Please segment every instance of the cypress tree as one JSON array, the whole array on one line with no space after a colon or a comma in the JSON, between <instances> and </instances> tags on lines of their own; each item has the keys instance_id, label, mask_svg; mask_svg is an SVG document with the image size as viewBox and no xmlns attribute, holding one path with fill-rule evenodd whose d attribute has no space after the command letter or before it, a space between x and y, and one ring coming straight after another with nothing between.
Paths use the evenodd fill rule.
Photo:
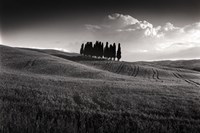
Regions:
<instances>
[{"instance_id":1,"label":"cypress tree","mask_svg":"<svg viewBox=\"0 0 200 133\"><path fill-rule=\"evenodd\" d=\"M92 57L93 53L93 46L92 42L89 43L89 47L88 51L90 56Z\"/></svg>"},{"instance_id":2,"label":"cypress tree","mask_svg":"<svg viewBox=\"0 0 200 133\"><path fill-rule=\"evenodd\" d=\"M89 56L90 52L90 42L88 42L87 45L87 56Z\"/></svg>"},{"instance_id":3,"label":"cypress tree","mask_svg":"<svg viewBox=\"0 0 200 133\"><path fill-rule=\"evenodd\" d=\"M98 41L96 41L93 48L94 50L92 51L94 51L93 55L97 57L97 53L98 49L97 51L97 45Z\"/></svg>"},{"instance_id":4,"label":"cypress tree","mask_svg":"<svg viewBox=\"0 0 200 133\"><path fill-rule=\"evenodd\" d=\"M84 53L87 57L88 53L88 41L85 45Z\"/></svg>"},{"instance_id":5,"label":"cypress tree","mask_svg":"<svg viewBox=\"0 0 200 133\"><path fill-rule=\"evenodd\" d=\"M100 52L101 54L100 53L101 59L103 57L103 53L104 45L102 41L101 46Z\"/></svg>"},{"instance_id":6,"label":"cypress tree","mask_svg":"<svg viewBox=\"0 0 200 133\"><path fill-rule=\"evenodd\" d=\"M80 53L82 56L84 52L84 42L81 46Z\"/></svg>"},{"instance_id":7,"label":"cypress tree","mask_svg":"<svg viewBox=\"0 0 200 133\"><path fill-rule=\"evenodd\" d=\"M118 62L121 58L121 47L119 42L118 47L117 54Z\"/></svg>"},{"instance_id":8,"label":"cypress tree","mask_svg":"<svg viewBox=\"0 0 200 133\"><path fill-rule=\"evenodd\" d=\"M106 42L106 45L104 49L104 57L108 58L108 42Z\"/></svg>"},{"instance_id":9,"label":"cypress tree","mask_svg":"<svg viewBox=\"0 0 200 133\"><path fill-rule=\"evenodd\" d=\"M114 42L113 47L113 57L115 61L116 55L116 44Z\"/></svg>"},{"instance_id":10,"label":"cypress tree","mask_svg":"<svg viewBox=\"0 0 200 133\"><path fill-rule=\"evenodd\" d=\"M98 42L97 45L97 57L100 57L100 52L101 42Z\"/></svg>"},{"instance_id":11,"label":"cypress tree","mask_svg":"<svg viewBox=\"0 0 200 133\"><path fill-rule=\"evenodd\" d=\"M112 60L112 55L113 47L110 43L109 49L109 53L108 54L110 59Z\"/></svg>"}]
</instances>

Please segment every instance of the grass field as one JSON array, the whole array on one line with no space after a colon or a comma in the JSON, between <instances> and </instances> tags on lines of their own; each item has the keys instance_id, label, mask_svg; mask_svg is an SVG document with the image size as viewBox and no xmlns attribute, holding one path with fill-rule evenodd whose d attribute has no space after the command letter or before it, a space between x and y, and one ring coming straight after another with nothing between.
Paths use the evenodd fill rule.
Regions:
<instances>
[{"instance_id":1,"label":"grass field","mask_svg":"<svg viewBox=\"0 0 200 133\"><path fill-rule=\"evenodd\" d=\"M47 132L54 133L60 132L73 133L156 133L178 133L180 132L191 133L200 131L200 74L199 69L200 60L182 61L140 62L123 62L93 59L87 57L83 57L78 54L72 53L68 53L52 50L42 50L13 48L0 45L0 132L11 133L23 133L28 132L32 133L39 132L43 133Z\"/></svg>"}]
</instances>

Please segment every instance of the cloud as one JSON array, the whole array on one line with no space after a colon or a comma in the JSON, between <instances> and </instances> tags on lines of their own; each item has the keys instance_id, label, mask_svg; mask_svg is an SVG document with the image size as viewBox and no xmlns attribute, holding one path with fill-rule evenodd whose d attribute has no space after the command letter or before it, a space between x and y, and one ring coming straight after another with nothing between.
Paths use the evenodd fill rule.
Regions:
<instances>
[{"instance_id":1,"label":"cloud","mask_svg":"<svg viewBox=\"0 0 200 133\"><path fill-rule=\"evenodd\" d=\"M200 30L200 22L195 23L190 25L188 25L184 27L184 31L186 32L195 31L193 30L198 31Z\"/></svg>"},{"instance_id":2,"label":"cloud","mask_svg":"<svg viewBox=\"0 0 200 133\"><path fill-rule=\"evenodd\" d=\"M164 31L172 31L176 29L179 29L179 27L175 27L172 23L168 22L164 25L166 26L163 26Z\"/></svg>"},{"instance_id":3,"label":"cloud","mask_svg":"<svg viewBox=\"0 0 200 133\"><path fill-rule=\"evenodd\" d=\"M187 51L187 49L194 50L193 48L200 47L200 22L199 22L181 27L176 26L170 22L166 22L166 24L162 26L155 26L151 23L145 20L139 20L129 15L125 15L117 13L108 15L103 23L99 25L92 25L90 24L86 25L86 29L90 32L92 32L93 37L98 40L114 42L120 42L124 45L123 50L130 55L134 55L135 53L139 53L151 56L147 58L154 57L155 53L163 55L163 52L170 57L170 53L178 53L181 51ZM195 50L193 55L197 54Z\"/></svg>"},{"instance_id":4,"label":"cloud","mask_svg":"<svg viewBox=\"0 0 200 133\"><path fill-rule=\"evenodd\" d=\"M87 25L85 25L87 30L95 31L101 29L101 27L97 25L85 24Z\"/></svg>"},{"instance_id":5,"label":"cloud","mask_svg":"<svg viewBox=\"0 0 200 133\"><path fill-rule=\"evenodd\" d=\"M181 27L176 27L172 24L171 23L167 23L166 25L161 28L160 32L162 32L164 37L159 43L158 45L160 45L157 47L163 47L163 51L164 50L169 47L174 47L174 50L178 50L188 48L200 46L200 22L199 22L197 23L196 23L188 25ZM176 44L180 44L178 45ZM181 47L180 45L181 44Z\"/></svg>"},{"instance_id":6,"label":"cloud","mask_svg":"<svg viewBox=\"0 0 200 133\"><path fill-rule=\"evenodd\" d=\"M191 41L200 42L200 22L199 22L189 25L186 26L182 29L184 34L186 35L184 36L188 38L187 39Z\"/></svg>"},{"instance_id":7,"label":"cloud","mask_svg":"<svg viewBox=\"0 0 200 133\"><path fill-rule=\"evenodd\" d=\"M108 15L106 22L107 20L107 24L108 23L113 26L113 23L115 25L116 23L116 26L120 27L124 27L130 25L135 24L139 22L138 20L129 15L126 15L115 13L116 14Z\"/></svg>"},{"instance_id":8,"label":"cloud","mask_svg":"<svg viewBox=\"0 0 200 133\"><path fill-rule=\"evenodd\" d=\"M143 36L160 37L164 34L159 32L161 28L160 26L156 27L152 26L154 25L144 20L143 21L139 21L139 20L129 15L125 15L116 13L111 15L110 16L109 14L105 20L104 24L100 25L93 25L89 24L85 25L87 29L94 32L95 31L100 32L104 32L104 34L111 33L116 34L114 35L119 34L114 32L124 32L122 33L128 32L128 34L131 34L131 32L140 32L141 35L141 31Z\"/></svg>"},{"instance_id":9,"label":"cloud","mask_svg":"<svg viewBox=\"0 0 200 133\"><path fill-rule=\"evenodd\" d=\"M129 51L133 49L134 48L135 50L140 49L141 45L141 44L148 49L149 48L153 47L149 44L145 42L153 41L155 41L150 38L161 38L163 35L164 34L160 32L161 28L161 26L154 27L151 23L145 20L143 20L141 21L129 15L126 15L115 13L116 14L108 15L103 23L99 25L95 25L89 24L85 25L87 30L90 31L93 36L99 40L105 41L116 42L124 43L128 49L127 50Z\"/></svg>"}]
</instances>

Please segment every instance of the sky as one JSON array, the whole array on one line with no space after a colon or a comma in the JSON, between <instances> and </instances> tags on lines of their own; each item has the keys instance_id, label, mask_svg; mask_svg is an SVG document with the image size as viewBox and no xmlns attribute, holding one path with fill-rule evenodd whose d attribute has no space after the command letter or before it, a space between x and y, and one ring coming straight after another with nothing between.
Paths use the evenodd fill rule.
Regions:
<instances>
[{"instance_id":1,"label":"sky","mask_svg":"<svg viewBox=\"0 0 200 133\"><path fill-rule=\"evenodd\" d=\"M51 48L71 52L79 52L81 44L90 41L94 42L97 40L112 43L121 43L122 51L122 60L127 61L141 61L164 60L195 59L200 59L200 0L147 0L120 0L116 1L112 0L98 0L92 1L88 0L82 1L75 0L71 1L59 0L54 0L50 1L44 0L3 0L1 8L0 25L0 43L10 46L19 47L44 48Z\"/></svg>"}]
</instances>

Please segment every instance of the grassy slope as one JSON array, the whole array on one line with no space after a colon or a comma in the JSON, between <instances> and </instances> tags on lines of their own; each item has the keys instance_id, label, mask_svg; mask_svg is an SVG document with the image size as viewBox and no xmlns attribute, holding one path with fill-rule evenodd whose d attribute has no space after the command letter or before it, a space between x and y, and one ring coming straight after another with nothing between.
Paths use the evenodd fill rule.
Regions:
<instances>
[{"instance_id":1,"label":"grassy slope","mask_svg":"<svg viewBox=\"0 0 200 133\"><path fill-rule=\"evenodd\" d=\"M164 132L197 132L200 128L200 97L199 87L200 73L195 71L190 70L173 68L154 64L129 63L125 62L103 61L92 61L84 58L81 60L76 57L69 59L69 54L56 51L52 52L30 50L26 49L20 49L0 46L0 126L0 130L7 132L35 132L39 131L46 132L104 132Z\"/></svg>"},{"instance_id":2,"label":"grassy slope","mask_svg":"<svg viewBox=\"0 0 200 133\"><path fill-rule=\"evenodd\" d=\"M188 69L196 71L200 71L200 60L180 60L176 61L162 61L152 62L154 63L152 64L165 66L172 67L186 69Z\"/></svg>"}]
</instances>

